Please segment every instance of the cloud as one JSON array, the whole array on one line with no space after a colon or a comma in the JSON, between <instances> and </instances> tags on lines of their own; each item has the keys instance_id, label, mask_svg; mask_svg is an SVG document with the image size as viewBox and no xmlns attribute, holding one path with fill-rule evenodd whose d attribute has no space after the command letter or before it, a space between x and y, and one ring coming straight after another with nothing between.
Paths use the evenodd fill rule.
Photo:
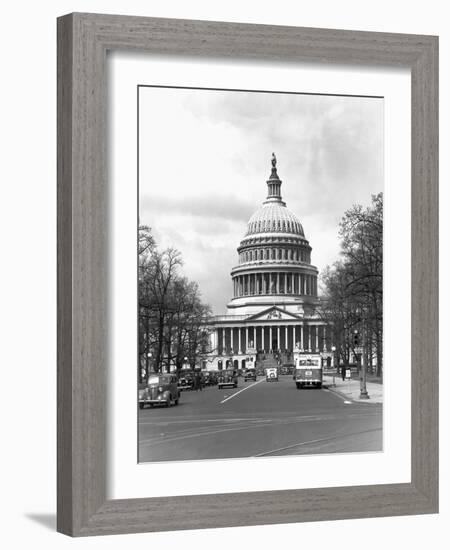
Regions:
<instances>
[{"instance_id":1,"label":"cloud","mask_svg":"<svg viewBox=\"0 0 450 550\"><path fill-rule=\"evenodd\" d=\"M283 182L281 190L288 207L299 217L313 250L313 260L319 269L335 261L339 253L337 234L339 221L345 211L355 203L368 204L372 194L383 190L383 103L382 99L289 94L178 89L146 88L140 92L140 220L153 228L159 246L173 246L181 250L185 262L183 268L188 276L198 281L206 300L214 306L216 313L223 313L231 295L230 269L237 263L236 248L245 233L247 220L266 198L271 152L277 153L279 175Z\"/></svg>"},{"instance_id":2,"label":"cloud","mask_svg":"<svg viewBox=\"0 0 450 550\"><path fill-rule=\"evenodd\" d=\"M248 219L254 209L254 205L249 201L243 200L238 197L231 195L221 197L220 202L215 195L196 197L180 197L152 196L144 195L140 202L140 208L151 215L154 212L163 212L169 214L184 214L189 213L190 216L202 218L217 218L227 220L238 220L244 222Z\"/></svg>"}]
</instances>

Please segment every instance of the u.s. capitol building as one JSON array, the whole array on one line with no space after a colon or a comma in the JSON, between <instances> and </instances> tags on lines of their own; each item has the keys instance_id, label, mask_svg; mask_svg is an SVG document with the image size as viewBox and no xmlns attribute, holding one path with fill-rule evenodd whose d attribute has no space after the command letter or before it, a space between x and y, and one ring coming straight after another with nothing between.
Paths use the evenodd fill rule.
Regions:
<instances>
[{"instance_id":1,"label":"u.s. capitol building","mask_svg":"<svg viewBox=\"0 0 450 550\"><path fill-rule=\"evenodd\" d=\"M227 306L227 314L213 317L209 327L210 333L210 350L204 365L209 370L219 370L231 365L235 368L243 368L251 362L255 363L258 354L267 356L273 354L282 361L293 363L299 354L307 352L321 353L331 363L331 330L320 317L317 279L319 270L311 263L311 247L298 218L286 205L281 196L281 181L277 173L277 160L273 154L271 174L267 182L267 196L260 208L249 218L245 235L237 249L238 263L231 271L233 295Z\"/></svg>"}]
</instances>

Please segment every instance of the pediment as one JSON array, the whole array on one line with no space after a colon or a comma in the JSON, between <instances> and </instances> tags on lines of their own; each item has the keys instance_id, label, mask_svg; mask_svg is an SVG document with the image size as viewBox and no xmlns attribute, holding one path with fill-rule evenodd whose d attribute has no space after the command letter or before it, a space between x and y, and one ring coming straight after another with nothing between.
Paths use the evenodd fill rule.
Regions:
<instances>
[{"instance_id":1,"label":"pediment","mask_svg":"<svg viewBox=\"0 0 450 550\"><path fill-rule=\"evenodd\" d=\"M248 320L257 321L272 321L293 320L297 320L303 318L300 316L282 309L277 306L273 306L263 311L258 313L251 316Z\"/></svg>"}]
</instances>

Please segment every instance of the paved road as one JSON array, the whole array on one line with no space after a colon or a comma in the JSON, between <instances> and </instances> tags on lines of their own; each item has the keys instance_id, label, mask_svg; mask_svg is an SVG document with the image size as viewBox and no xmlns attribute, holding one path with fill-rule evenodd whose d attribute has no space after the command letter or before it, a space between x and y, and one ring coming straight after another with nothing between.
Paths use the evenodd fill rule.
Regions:
<instances>
[{"instance_id":1,"label":"paved road","mask_svg":"<svg viewBox=\"0 0 450 550\"><path fill-rule=\"evenodd\" d=\"M219 390L215 387L206 388L201 392L182 391L179 405L168 408L153 408L139 411L139 458L140 462L151 461L184 460L349 452L382 451L382 406L368 403L349 403L339 396L325 389L320 390L312 389L297 390L291 376L281 376L279 382L268 383L261 377L256 383L239 378L239 388Z\"/></svg>"}]
</instances>

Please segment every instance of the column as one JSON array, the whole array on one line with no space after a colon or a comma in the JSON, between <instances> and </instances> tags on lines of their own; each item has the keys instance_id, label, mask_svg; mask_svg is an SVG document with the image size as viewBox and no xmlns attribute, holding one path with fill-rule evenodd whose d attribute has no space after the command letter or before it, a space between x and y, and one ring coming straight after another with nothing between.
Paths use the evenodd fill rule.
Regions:
<instances>
[{"instance_id":1,"label":"column","mask_svg":"<svg viewBox=\"0 0 450 550\"><path fill-rule=\"evenodd\" d=\"M226 353L226 344L225 331L225 327L222 327L222 355L225 355Z\"/></svg>"},{"instance_id":2,"label":"column","mask_svg":"<svg viewBox=\"0 0 450 550\"><path fill-rule=\"evenodd\" d=\"M308 349L310 352L311 348L311 326L309 326L308 329Z\"/></svg>"},{"instance_id":3,"label":"column","mask_svg":"<svg viewBox=\"0 0 450 550\"><path fill-rule=\"evenodd\" d=\"M248 325L246 328L246 344L245 342L246 348L245 353L248 353L249 344L248 337Z\"/></svg>"},{"instance_id":4,"label":"column","mask_svg":"<svg viewBox=\"0 0 450 550\"><path fill-rule=\"evenodd\" d=\"M300 349L302 349L303 350L305 346L304 345L304 327L303 323L300 327Z\"/></svg>"},{"instance_id":5,"label":"column","mask_svg":"<svg viewBox=\"0 0 450 550\"><path fill-rule=\"evenodd\" d=\"M288 350L288 327L286 324L285 329L285 350Z\"/></svg>"},{"instance_id":6,"label":"column","mask_svg":"<svg viewBox=\"0 0 450 550\"><path fill-rule=\"evenodd\" d=\"M319 325L316 325L316 350L319 350Z\"/></svg>"},{"instance_id":7,"label":"column","mask_svg":"<svg viewBox=\"0 0 450 550\"><path fill-rule=\"evenodd\" d=\"M272 344L273 340L272 335L273 337L272 332L272 326L270 326L269 329L269 350L272 350Z\"/></svg>"},{"instance_id":8,"label":"column","mask_svg":"<svg viewBox=\"0 0 450 550\"><path fill-rule=\"evenodd\" d=\"M288 288L287 286L288 276L286 272L284 275L284 293L287 294L288 292Z\"/></svg>"},{"instance_id":9,"label":"column","mask_svg":"<svg viewBox=\"0 0 450 550\"><path fill-rule=\"evenodd\" d=\"M238 354L242 354L241 337L241 327L238 327Z\"/></svg>"},{"instance_id":10,"label":"column","mask_svg":"<svg viewBox=\"0 0 450 550\"><path fill-rule=\"evenodd\" d=\"M230 342L231 354L234 354L234 330L232 326L230 329Z\"/></svg>"},{"instance_id":11,"label":"column","mask_svg":"<svg viewBox=\"0 0 450 550\"><path fill-rule=\"evenodd\" d=\"M278 324L277 329L277 345L279 351L280 349L280 327Z\"/></svg>"}]
</instances>

